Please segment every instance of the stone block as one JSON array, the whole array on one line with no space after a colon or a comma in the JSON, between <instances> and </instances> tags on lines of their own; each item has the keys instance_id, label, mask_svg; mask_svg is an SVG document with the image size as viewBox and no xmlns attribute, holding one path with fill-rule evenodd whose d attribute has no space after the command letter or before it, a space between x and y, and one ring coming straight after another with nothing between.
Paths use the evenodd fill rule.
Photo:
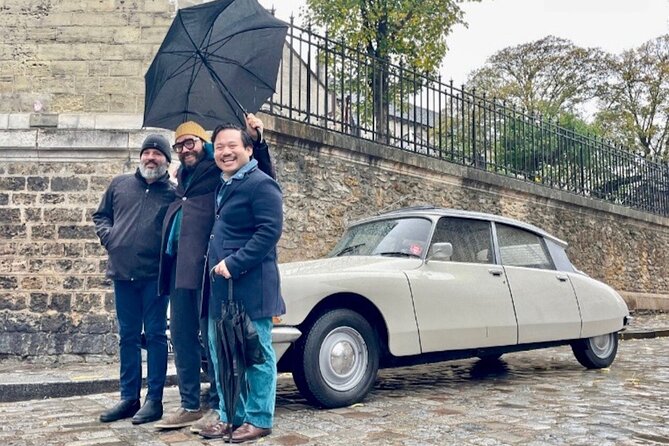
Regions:
<instances>
[{"instance_id":1,"label":"stone block","mask_svg":"<svg viewBox=\"0 0 669 446\"><path fill-rule=\"evenodd\" d=\"M82 222L82 214L81 210L77 209L57 209L46 209L44 212L44 217L45 221L49 223L76 222Z\"/></svg>"},{"instance_id":2,"label":"stone block","mask_svg":"<svg viewBox=\"0 0 669 446\"><path fill-rule=\"evenodd\" d=\"M58 228L58 235L59 239L80 239L86 240L95 239L96 237L93 226L89 224L90 225L63 225Z\"/></svg>"},{"instance_id":3,"label":"stone block","mask_svg":"<svg viewBox=\"0 0 669 446\"><path fill-rule=\"evenodd\" d=\"M18 151L22 149L33 149L36 147L37 135L37 130L17 130L15 128L10 127L10 130L0 130L0 152L4 151L4 149L14 149ZM25 123L21 123L22 129L27 129L29 126L30 115L26 114L27 119ZM8 125L11 126L14 124L10 121Z\"/></svg>"},{"instance_id":4,"label":"stone block","mask_svg":"<svg viewBox=\"0 0 669 446\"><path fill-rule=\"evenodd\" d=\"M75 175L88 175L96 173L96 163L78 162L80 163L71 163L70 168L71 172Z\"/></svg>"},{"instance_id":5,"label":"stone block","mask_svg":"<svg viewBox=\"0 0 669 446\"><path fill-rule=\"evenodd\" d=\"M55 293L51 295L51 300L48 309L50 310L54 310L59 313L69 313L71 309L71 295L66 293Z\"/></svg>"},{"instance_id":6,"label":"stone block","mask_svg":"<svg viewBox=\"0 0 669 446\"><path fill-rule=\"evenodd\" d=\"M11 132L10 134L13 139L19 142L12 145L8 145L4 143L6 136L0 131L0 146L7 147L33 147L35 140L35 131L25 131L23 132ZM30 125L30 113L10 113L8 117L8 122L7 126L9 130L14 129L20 130L25 129L29 129Z\"/></svg>"},{"instance_id":7,"label":"stone block","mask_svg":"<svg viewBox=\"0 0 669 446\"><path fill-rule=\"evenodd\" d=\"M27 308L27 295L20 293L13 292L11 293L0 293L0 310L5 310L18 311L23 310ZM4 332L0 328L0 333ZM2 279L0 275L0 284ZM6 288L0 288L1 290Z\"/></svg>"},{"instance_id":8,"label":"stone block","mask_svg":"<svg viewBox=\"0 0 669 446\"><path fill-rule=\"evenodd\" d=\"M70 150L83 148L110 149L127 146L127 134L119 132L103 131L95 131L83 130L79 131L65 130L58 131L44 130L39 133L37 142L40 149L57 148L66 148Z\"/></svg>"},{"instance_id":9,"label":"stone block","mask_svg":"<svg viewBox=\"0 0 669 446\"><path fill-rule=\"evenodd\" d=\"M16 277L12 276L0 275L0 289L6 290L9 289L17 289L18 287L18 281Z\"/></svg>"},{"instance_id":10,"label":"stone block","mask_svg":"<svg viewBox=\"0 0 669 446\"><path fill-rule=\"evenodd\" d=\"M125 79L121 77L100 78L99 94L106 95L111 95L113 94L120 95L128 94Z\"/></svg>"},{"instance_id":11,"label":"stone block","mask_svg":"<svg viewBox=\"0 0 669 446\"><path fill-rule=\"evenodd\" d=\"M16 238L22 238L26 236L26 225L22 224L20 225L4 224L0 224L0 239L4 239L8 240Z\"/></svg>"},{"instance_id":12,"label":"stone block","mask_svg":"<svg viewBox=\"0 0 669 446\"><path fill-rule=\"evenodd\" d=\"M110 289L112 286L112 281L104 276L100 275L101 276L92 276L86 278L86 290L101 290Z\"/></svg>"},{"instance_id":13,"label":"stone block","mask_svg":"<svg viewBox=\"0 0 669 446\"><path fill-rule=\"evenodd\" d=\"M22 191L26 190L26 179L23 177L0 177L0 189L7 191Z\"/></svg>"},{"instance_id":14,"label":"stone block","mask_svg":"<svg viewBox=\"0 0 669 446\"><path fill-rule=\"evenodd\" d=\"M30 293L29 306L30 311L38 313L42 313L47 310L48 302L48 293L38 292L36 293Z\"/></svg>"},{"instance_id":15,"label":"stone block","mask_svg":"<svg viewBox=\"0 0 669 446\"><path fill-rule=\"evenodd\" d=\"M66 352L74 354L101 354L105 353L105 348L107 344L105 335L92 335L88 334L84 335L75 334L70 338L69 348L66 346Z\"/></svg>"},{"instance_id":16,"label":"stone block","mask_svg":"<svg viewBox=\"0 0 669 446\"><path fill-rule=\"evenodd\" d=\"M20 280L20 287L24 290L34 290L38 291L44 289L44 285L45 283L43 277L37 277L34 276L30 277L22 277Z\"/></svg>"},{"instance_id":17,"label":"stone block","mask_svg":"<svg viewBox=\"0 0 669 446\"><path fill-rule=\"evenodd\" d=\"M94 94L85 96L84 109L91 112L103 113L109 111L109 99L108 95Z\"/></svg>"},{"instance_id":18,"label":"stone block","mask_svg":"<svg viewBox=\"0 0 669 446\"><path fill-rule=\"evenodd\" d=\"M0 221L7 222L14 222L16 223L21 221L21 210L18 208L0 208Z\"/></svg>"},{"instance_id":19,"label":"stone block","mask_svg":"<svg viewBox=\"0 0 669 446\"><path fill-rule=\"evenodd\" d=\"M34 205L36 202L36 198L37 198L36 194L20 193L13 193L12 196L12 203L16 205Z\"/></svg>"},{"instance_id":20,"label":"stone block","mask_svg":"<svg viewBox=\"0 0 669 446\"><path fill-rule=\"evenodd\" d=\"M70 93L64 94L54 94L52 100L51 110L56 113L71 112L83 112L85 109L86 96L84 94Z\"/></svg>"},{"instance_id":21,"label":"stone block","mask_svg":"<svg viewBox=\"0 0 669 446\"><path fill-rule=\"evenodd\" d=\"M5 206L9 203L9 195L5 193L0 193L0 205Z\"/></svg>"},{"instance_id":22,"label":"stone block","mask_svg":"<svg viewBox=\"0 0 669 446\"><path fill-rule=\"evenodd\" d=\"M99 295L88 293L75 293L72 303L72 310L79 313L88 313L94 310L98 310L101 305L101 299Z\"/></svg>"},{"instance_id":23,"label":"stone block","mask_svg":"<svg viewBox=\"0 0 669 446\"><path fill-rule=\"evenodd\" d=\"M65 243L64 246L64 255L67 257L79 257L82 255L83 251L83 243L79 243L76 242L72 243Z\"/></svg>"},{"instance_id":24,"label":"stone block","mask_svg":"<svg viewBox=\"0 0 669 446\"><path fill-rule=\"evenodd\" d=\"M48 333L63 333L72 331L71 321L62 313L48 313L39 318L39 327L40 331Z\"/></svg>"},{"instance_id":25,"label":"stone block","mask_svg":"<svg viewBox=\"0 0 669 446\"><path fill-rule=\"evenodd\" d=\"M60 113L59 118L58 127L62 129L93 129L95 125L95 116L90 114L72 113ZM95 81L96 85L98 82L96 79ZM77 90L79 93L79 89L77 86Z\"/></svg>"},{"instance_id":26,"label":"stone block","mask_svg":"<svg viewBox=\"0 0 669 446\"><path fill-rule=\"evenodd\" d=\"M73 175L69 177L55 177L51 178L51 190L54 192L81 192L87 190L88 186L88 182L86 178L77 177Z\"/></svg>"},{"instance_id":27,"label":"stone block","mask_svg":"<svg viewBox=\"0 0 669 446\"><path fill-rule=\"evenodd\" d=\"M49 181L49 177L27 177L27 191L44 191L48 189Z\"/></svg>"},{"instance_id":28,"label":"stone block","mask_svg":"<svg viewBox=\"0 0 669 446\"><path fill-rule=\"evenodd\" d=\"M78 290L82 289L84 282L82 278L74 276L68 276L63 279L63 281L62 285L64 290Z\"/></svg>"},{"instance_id":29,"label":"stone block","mask_svg":"<svg viewBox=\"0 0 669 446\"><path fill-rule=\"evenodd\" d=\"M91 334L105 334L110 332L111 330L110 316L106 314L86 314L82 319L79 329L80 333Z\"/></svg>"},{"instance_id":30,"label":"stone block","mask_svg":"<svg viewBox=\"0 0 669 446\"><path fill-rule=\"evenodd\" d=\"M30 115L30 122L29 124L31 128L56 128L58 125L58 114L52 113L34 113Z\"/></svg>"},{"instance_id":31,"label":"stone block","mask_svg":"<svg viewBox=\"0 0 669 446\"><path fill-rule=\"evenodd\" d=\"M43 243L40 249L40 255L44 256L55 257L60 257L64 255L64 244L60 243L46 242L48 243Z\"/></svg>"},{"instance_id":32,"label":"stone block","mask_svg":"<svg viewBox=\"0 0 669 446\"><path fill-rule=\"evenodd\" d=\"M30 228L30 238L33 240L54 240L56 235L56 225L31 225Z\"/></svg>"},{"instance_id":33,"label":"stone block","mask_svg":"<svg viewBox=\"0 0 669 446\"><path fill-rule=\"evenodd\" d=\"M43 220L42 213L42 209L38 208L27 208L23 210L23 222L30 223L41 223Z\"/></svg>"},{"instance_id":34,"label":"stone block","mask_svg":"<svg viewBox=\"0 0 669 446\"><path fill-rule=\"evenodd\" d=\"M74 75L78 77L83 77L88 76L89 62L87 61L55 61L50 64L51 71L53 75L60 75L65 76L70 75Z\"/></svg>"},{"instance_id":35,"label":"stone block","mask_svg":"<svg viewBox=\"0 0 669 446\"><path fill-rule=\"evenodd\" d=\"M142 42L153 43L158 43L162 42L162 37L158 42L148 41L143 40L144 36L144 32L137 28L125 27L114 29L112 33L112 41L117 44L126 44ZM107 29L106 39L105 42L109 42L109 33ZM164 31L163 36L164 38Z\"/></svg>"},{"instance_id":36,"label":"stone block","mask_svg":"<svg viewBox=\"0 0 669 446\"><path fill-rule=\"evenodd\" d=\"M143 103L140 104L139 95L123 94L110 94L109 111L112 113L137 113L143 107ZM129 90L126 88L127 92Z\"/></svg>"},{"instance_id":37,"label":"stone block","mask_svg":"<svg viewBox=\"0 0 669 446\"><path fill-rule=\"evenodd\" d=\"M80 23L75 26L62 26L58 28L58 42L68 43L73 45L75 48L75 53L77 48L87 47L92 44L107 43L110 39L111 29L108 27L103 27L91 26L87 23Z\"/></svg>"},{"instance_id":38,"label":"stone block","mask_svg":"<svg viewBox=\"0 0 669 446\"><path fill-rule=\"evenodd\" d=\"M65 202L65 194L47 193L43 194L38 194L38 202L41 204L60 204Z\"/></svg>"}]
</instances>

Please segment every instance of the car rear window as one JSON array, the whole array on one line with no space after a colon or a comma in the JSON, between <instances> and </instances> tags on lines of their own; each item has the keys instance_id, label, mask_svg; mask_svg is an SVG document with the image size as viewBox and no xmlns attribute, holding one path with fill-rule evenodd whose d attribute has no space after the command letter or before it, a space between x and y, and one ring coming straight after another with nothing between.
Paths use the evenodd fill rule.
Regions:
<instances>
[{"instance_id":1,"label":"car rear window","mask_svg":"<svg viewBox=\"0 0 669 446\"><path fill-rule=\"evenodd\" d=\"M554 265L546 248L543 238L531 232L518 228L498 223L496 225L497 235L502 264L506 266L516 266L543 269L555 269Z\"/></svg>"}]
</instances>

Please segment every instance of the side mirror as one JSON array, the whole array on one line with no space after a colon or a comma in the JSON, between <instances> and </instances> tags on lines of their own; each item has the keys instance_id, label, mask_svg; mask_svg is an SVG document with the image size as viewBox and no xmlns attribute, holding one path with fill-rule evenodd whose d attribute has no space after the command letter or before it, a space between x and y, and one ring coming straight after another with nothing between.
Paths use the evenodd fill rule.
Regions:
<instances>
[{"instance_id":1,"label":"side mirror","mask_svg":"<svg viewBox=\"0 0 669 446\"><path fill-rule=\"evenodd\" d=\"M429 254L426 260L433 260L450 261L451 257L453 253L453 248L452 244L447 242L441 243L435 243L431 246Z\"/></svg>"}]
</instances>

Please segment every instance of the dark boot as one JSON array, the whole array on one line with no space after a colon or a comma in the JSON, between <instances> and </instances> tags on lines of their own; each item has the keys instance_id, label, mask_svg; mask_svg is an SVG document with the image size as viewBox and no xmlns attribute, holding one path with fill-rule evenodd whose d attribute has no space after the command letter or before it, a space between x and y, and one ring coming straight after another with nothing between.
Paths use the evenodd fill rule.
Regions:
<instances>
[{"instance_id":1,"label":"dark boot","mask_svg":"<svg viewBox=\"0 0 669 446\"><path fill-rule=\"evenodd\" d=\"M122 400L112 408L102 413L99 418L101 422L111 422L123 419L132 417L140 408L140 400Z\"/></svg>"},{"instance_id":2,"label":"dark boot","mask_svg":"<svg viewBox=\"0 0 669 446\"><path fill-rule=\"evenodd\" d=\"M146 400L144 404L140 410L133 416L132 420L132 424L136 425L151 422L158 420L162 418L163 412L163 408L162 401Z\"/></svg>"}]
</instances>

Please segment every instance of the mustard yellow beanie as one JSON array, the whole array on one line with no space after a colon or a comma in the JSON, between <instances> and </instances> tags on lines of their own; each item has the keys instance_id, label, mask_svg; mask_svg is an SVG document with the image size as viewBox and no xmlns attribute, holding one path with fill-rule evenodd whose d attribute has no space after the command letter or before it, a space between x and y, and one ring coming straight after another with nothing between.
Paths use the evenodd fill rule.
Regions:
<instances>
[{"instance_id":1,"label":"mustard yellow beanie","mask_svg":"<svg viewBox=\"0 0 669 446\"><path fill-rule=\"evenodd\" d=\"M175 132L175 140L184 135L191 135L196 136L200 138L206 142L210 142L210 138L208 134L202 126L193 121L188 121L183 123L178 126Z\"/></svg>"}]
</instances>

